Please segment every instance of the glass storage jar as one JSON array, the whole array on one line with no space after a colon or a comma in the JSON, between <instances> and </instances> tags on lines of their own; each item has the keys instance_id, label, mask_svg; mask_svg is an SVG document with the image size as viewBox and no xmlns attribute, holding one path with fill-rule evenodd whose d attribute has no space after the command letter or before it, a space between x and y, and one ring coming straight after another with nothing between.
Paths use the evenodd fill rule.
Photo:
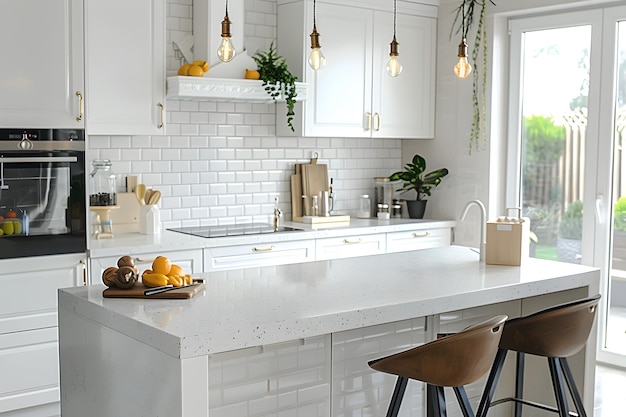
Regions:
<instances>
[{"instance_id":1,"label":"glass storage jar","mask_svg":"<svg viewBox=\"0 0 626 417\"><path fill-rule=\"evenodd\" d=\"M110 160L92 160L93 171L90 174L90 206L113 206L117 205L116 194L116 176L111 168L112 164Z\"/></svg>"}]
</instances>

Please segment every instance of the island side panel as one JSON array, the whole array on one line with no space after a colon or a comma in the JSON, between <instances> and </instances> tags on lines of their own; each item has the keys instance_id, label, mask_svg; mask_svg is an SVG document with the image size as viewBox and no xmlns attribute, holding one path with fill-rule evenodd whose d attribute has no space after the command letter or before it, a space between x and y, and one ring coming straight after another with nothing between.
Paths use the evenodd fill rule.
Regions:
<instances>
[{"instance_id":1,"label":"island side panel","mask_svg":"<svg viewBox=\"0 0 626 417\"><path fill-rule=\"evenodd\" d=\"M76 314L60 305L59 310L61 397L61 412L64 417L108 417L112 416L179 417L208 417L208 360L206 356L181 361L144 344Z\"/></svg>"}]
</instances>

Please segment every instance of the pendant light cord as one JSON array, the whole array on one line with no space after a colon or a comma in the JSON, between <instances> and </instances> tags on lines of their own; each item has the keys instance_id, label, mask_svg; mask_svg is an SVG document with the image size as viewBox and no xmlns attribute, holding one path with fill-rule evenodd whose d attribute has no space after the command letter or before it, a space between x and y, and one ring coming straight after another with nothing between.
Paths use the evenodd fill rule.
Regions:
<instances>
[{"instance_id":1,"label":"pendant light cord","mask_svg":"<svg viewBox=\"0 0 626 417\"><path fill-rule=\"evenodd\" d=\"M225 14L227 18L228 16L228 0L226 0L226 5Z\"/></svg>"},{"instance_id":2,"label":"pendant light cord","mask_svg":"<svg viewBox=\"0 0 626 417\"><path fill-rule=\"evenodd\" d=\"M313 28L316 29L316 0L314 0L313 3L313 21L314 23Z\"/></svg>"},{"instance_id":3,"label":"pendant light cord","mask_svg":"<svg viewBox=\"0 0 626 417\"><path fill-rule=\"evenodd\" d=\"M397 11L396 6L397 8L397 0L394 0L394 7L393 14L394 18L393 25L393 39L395 42L396 38L396 27Z\"/></svg>"}]
</instances>

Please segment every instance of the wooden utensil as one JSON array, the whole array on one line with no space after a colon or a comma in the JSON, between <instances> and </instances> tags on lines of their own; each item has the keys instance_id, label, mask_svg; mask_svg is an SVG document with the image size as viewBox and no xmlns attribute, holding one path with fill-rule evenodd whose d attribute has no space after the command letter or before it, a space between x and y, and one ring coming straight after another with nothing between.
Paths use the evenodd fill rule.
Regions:
<instances>
[{"instance_id":1,"label":"wooden utensil","mask_svg":"<svg viewBox=\"0 0 626 417\"><path fill-rule=\"evenodd\" d=\"M144 200L146 192L146 188L145 184L137 184L135 191L135 193L140 205L145 205L145 200Z\"/></svg>"},{"instance_id":2,"label":"wooden utensil","mask_svg":"<svg viewBox=\"0 0 626 417\"><path fill-rule=\"evenodd\" d=\"M152 205L156 205L159 201L161 197L161 192L158 190L152 190L152 192L149 197L149 199L147 195L146 198L148 199L147 204Z\"/></svg>"}]
</instances>

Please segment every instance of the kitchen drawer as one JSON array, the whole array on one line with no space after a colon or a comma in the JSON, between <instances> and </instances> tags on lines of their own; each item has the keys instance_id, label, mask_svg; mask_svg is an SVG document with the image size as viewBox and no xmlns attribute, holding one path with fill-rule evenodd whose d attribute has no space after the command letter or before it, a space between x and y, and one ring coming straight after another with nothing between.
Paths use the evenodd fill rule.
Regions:
<instances>
[{"instance_id":1,"label":"kitchen drawer","mask_svg":"<svg viewBox=\"0 0 626 417\"><path fill-rule=\"evenodd\" d=\"M6 334L0 335L0 366L3 376L0 380L0 414L7 411L37 406L43 404L58 403L59 398L58 344L57 327Z\"/></svg>"},{"instance_id":2,"label":"kitchen drawer","mask_svg":"<svg viewBox=\"0 0 626 417\"><path fill-rule=\"evenodd\" d=\"M203 272L202 249L195 250L175 251L152 253L129 254L134 260L140 274L146 269L150 269L153 261L158 256L165 256L169 258L171 262L182 267L186 273L194 274ZM92 284L98 284L102 283L101 278L103 271L108 267L117 265L117 261L120 257L114 257L92 258L90 262L91 270Z\"/></svg>"},{"instance_id":3,"label":"kitchen drawer","mask_svg":"<svg viewBox=\"0 0 626 417\"><path fill-rule=\"evenodd\" d=\"M2 259L2 273L0 273L0 335L28 330L57 326L57 289L83 285L86 254L74 254L10 259Z\"/></svg>"},{"instance_id":4,"label":"kitchen drawer","mask_svg":"<svg viewBox=\"0 0 626 417\"><path fill-rule=\"evenodd\" d=\"M207 272L213 271L228 270L244 268L298 263L315 261L315 245L313 240L302 240L300 241L278 242L221 247L204 249L204 265Z\"/></svg>"},{"instance_id":5,"label":"kitchen drawer","mask_svg":"<svg viewBox=\"0 0 626 417\"><path fill-rule=\"evenodd\" d=\"M384 254L386 249L384 232L379 234L373 234L352 236L333 238L316 239L316 260L321 260L336 259L363 256L379 254Z\"/></svg>"},{"instance_id":6,"label":"kitchen drawer","mask_svg":"<svg viewBox=\"0 0 626 417\"><path fill-rule=\"evenodd\" d=\"M451 232L449 228L444 228L440 229L419 229L408 231L391 232L386 234L386 241L387 253L407 251L448 246L451 244Z\"/></svg>"}]
</instances>

